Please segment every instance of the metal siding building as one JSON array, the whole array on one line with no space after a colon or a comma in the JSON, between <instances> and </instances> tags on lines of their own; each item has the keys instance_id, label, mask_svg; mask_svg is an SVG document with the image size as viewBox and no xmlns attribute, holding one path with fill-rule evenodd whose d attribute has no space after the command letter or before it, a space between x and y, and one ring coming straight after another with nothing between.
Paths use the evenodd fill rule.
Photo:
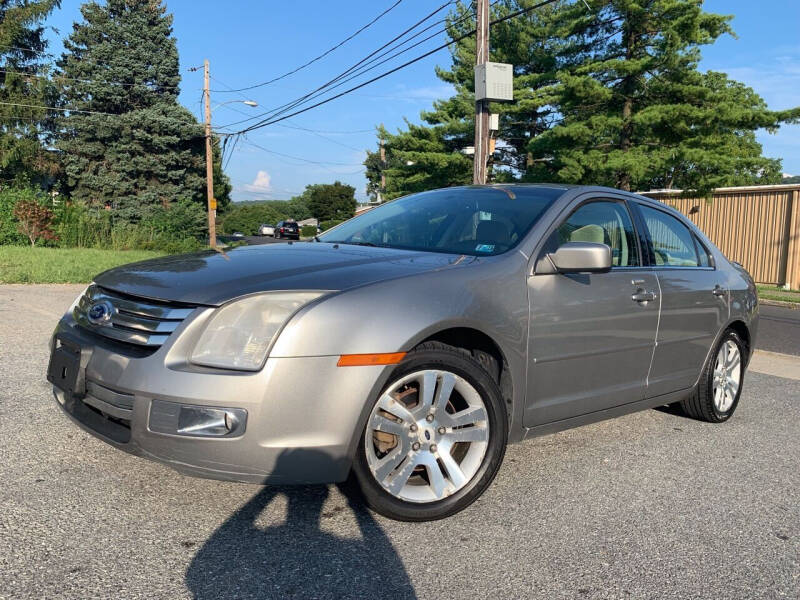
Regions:
<instances>
[{"instance_id":1,"label":"metal siding building","mask_svg":"<svg viewBox=\"0 0 800 600\"><path fill-rule=\"evenodd\" d=\"M687 215L729 258L744 265L758 283L781 285L787 284L794 289L800 289L800 184L784 185L720 188L714 191L712 198L702 198L682 197L680 191L666 191L662 190L641 193L646 196L657 199Z\"/></svg>"}]
</instances>

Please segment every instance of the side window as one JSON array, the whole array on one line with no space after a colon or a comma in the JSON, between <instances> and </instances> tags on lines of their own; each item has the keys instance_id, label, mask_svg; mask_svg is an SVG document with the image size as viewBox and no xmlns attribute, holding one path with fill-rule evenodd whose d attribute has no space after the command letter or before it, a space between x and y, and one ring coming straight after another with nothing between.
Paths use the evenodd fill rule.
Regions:
<instances>
[{"instance_id":1,"label":"side window","mask_svg":"<svg viewBox=\"0 0 800 600\"><path fill-rule=\"evenodd\" d=\"M711 263L708 251L705 247L695 235L694 237L695 243L699 257L699 265L702 267L710 267Z\"/></svg>"},{"instance_id":2,"label":"side window","mask_svg":"<svg viewBox=\"0 0 800 600\"><path fill-rule=\"evenodd\" d=\"M696 267L701 265L693 235L687 227L674 217L662 211L643 205L639 206L651 238L657 266L667 266Z\"/></svg>"},{"instance_id":3,"label":"side window","mask_svg":"<svg viewBox=\"0 0 800 600\"><path fill-rule=\"evenodd\" d=\"M567 242L588 242L603 243L611 247L612 259L612 266L640 266L639 257L633 225L626 207L621 203L610 201L593 201L578 207L551 235L545 246L548 252L553 252Z\"/></svg>"}]
</instances>

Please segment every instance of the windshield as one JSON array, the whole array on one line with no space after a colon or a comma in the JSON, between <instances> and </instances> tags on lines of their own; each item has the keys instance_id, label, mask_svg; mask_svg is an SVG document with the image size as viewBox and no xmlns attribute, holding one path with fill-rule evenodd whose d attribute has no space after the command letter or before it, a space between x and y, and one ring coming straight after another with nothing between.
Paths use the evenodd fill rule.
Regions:
<instances>
[{"instance_id":1,"label":"windshield","mask_svg":"<svg viewBox=\"0 0 800 600\"><path fill-rule=\"evenodd\" d=\"M410 195L379 206L350 220L317 238L322 242L364 245L474 255L496 255L510 250L524 237L541 215L565 190L560 188L499 186L495 187L451 188Z\"/></svg>"}]
</instances>

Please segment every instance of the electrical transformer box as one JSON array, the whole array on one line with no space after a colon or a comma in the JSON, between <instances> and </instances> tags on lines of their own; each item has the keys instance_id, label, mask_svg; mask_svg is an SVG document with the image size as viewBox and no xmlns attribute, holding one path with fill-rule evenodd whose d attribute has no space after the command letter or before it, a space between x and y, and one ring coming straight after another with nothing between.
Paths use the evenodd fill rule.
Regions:
<instances>
[{"instance_id":1,"label":"electrical transformer box","mask_svg":"<svg viewBox=\"0 0 800 600\"><path fill-rule=\"evenodd\" d=\"M513 65L504 63L488 62L483 64L479 64L475 66L475 84L476 100L503 101L513 101Z\"/></svg>"}]
</instances>

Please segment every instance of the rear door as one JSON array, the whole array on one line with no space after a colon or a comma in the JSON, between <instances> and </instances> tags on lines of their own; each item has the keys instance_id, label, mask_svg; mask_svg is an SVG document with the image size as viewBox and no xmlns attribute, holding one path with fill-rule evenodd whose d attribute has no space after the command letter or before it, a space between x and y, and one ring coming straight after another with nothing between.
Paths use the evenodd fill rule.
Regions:
<instances>
[{"instance_id":1,"label":"rear door","mask_svg":"<svg viewBox=\"0 0 800 600\"><path fill-rule=\"evenodd\" d=\"M659 283L661 298L661 314L652 366L649 374L647 396L653 397L688 388L696 382L715 337L728 318L729 311L728 294L725 277L715 268L710 254L687 225L674 215L653 205L635 202L633 207L641 217L640 222L648 237L647 250Z\"/></svg>"},{"instance_id":2,"label":"rear door","mask_svg":"<svg viewBox=\"0 0 800 600\"><path fill-rule=\"evenodd\" d=\"M529 427L573 417L644 399L647 375L654 347L660 302L655 274L643 265L638 234L625 200L610 198L594 198L575 202L553 227L536 259L543 260L563 243L574 241L606 243L612 250L612 269L607 273L559 274L535 274L528 279L529 303L529 325L527 394L524 423Z\"/></svg>"}]
</instances>

